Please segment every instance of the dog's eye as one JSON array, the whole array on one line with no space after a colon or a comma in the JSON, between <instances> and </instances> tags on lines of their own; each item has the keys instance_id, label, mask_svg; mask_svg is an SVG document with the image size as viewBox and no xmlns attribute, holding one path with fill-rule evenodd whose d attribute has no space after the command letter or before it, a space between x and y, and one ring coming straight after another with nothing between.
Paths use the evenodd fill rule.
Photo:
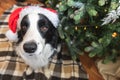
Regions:
<instances>
[{"instance_id":1,"label":"dog's eye","mask_svg":"<svg viewBox=\"0 0 120 80\"><path fill-rule=\"evenodd\" d=\"M22 26L22 30L25 31L27 30L27 27L26 26Z\"/></svg>"},{"instance_id":2,"label":"dog's eye","mask_svg":"<svg viewBox=\"0 0 120 80\"><path fill-rule=\"evenodd\" d=\"M49 31L48 30L48 27L44 26L42 26L41 28L40 26L40 31L45 32Z\"/></svg>"}]
</instances>

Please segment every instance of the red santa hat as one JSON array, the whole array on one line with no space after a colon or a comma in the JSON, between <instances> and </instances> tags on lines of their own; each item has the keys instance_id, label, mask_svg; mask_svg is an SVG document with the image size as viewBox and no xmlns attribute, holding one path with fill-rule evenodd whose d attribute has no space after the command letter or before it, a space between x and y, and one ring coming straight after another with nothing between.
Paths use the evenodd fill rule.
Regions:
<instances>
[{"instance_id":1,"label":"red santa hat","mask_svg":"<svg viewBox=\"0 0 120 80\"><path fill-rule=\"evenodd\" d=\"M15 41L16 42L18 40L17 35L17 30L20 29L20 25L21 21L25 15L33 13L39 13L45 15L52 23L55 27L56 28L57 28L59 21L58 16L56 10L54 10L50 8L44 8L37 6L29 6L22 8L18 8L12 12L9 18L9 22L8 23L10 29L11 30L7 31L6 35L9 40L11 41Z\"/></svg>"}]
</instances>

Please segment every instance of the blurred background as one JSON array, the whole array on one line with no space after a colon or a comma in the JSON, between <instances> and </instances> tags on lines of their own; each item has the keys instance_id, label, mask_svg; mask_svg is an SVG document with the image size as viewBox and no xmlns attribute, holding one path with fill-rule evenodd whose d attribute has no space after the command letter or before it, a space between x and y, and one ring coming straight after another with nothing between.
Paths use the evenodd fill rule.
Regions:
<instances>
[{"instance_id":1,"label":"blurred background","mask_svg":"<svg viewBox=\"0 0 120 80\"><path fill-rule=\"evenodd\" d=\"M0 16L1 16L3 12L7 9L8 9L13 5L17 3L29 4L33 3L31 4L41 4L45 2L47 0L1 0L0 3Z\"/></svg>"}]
</instances>

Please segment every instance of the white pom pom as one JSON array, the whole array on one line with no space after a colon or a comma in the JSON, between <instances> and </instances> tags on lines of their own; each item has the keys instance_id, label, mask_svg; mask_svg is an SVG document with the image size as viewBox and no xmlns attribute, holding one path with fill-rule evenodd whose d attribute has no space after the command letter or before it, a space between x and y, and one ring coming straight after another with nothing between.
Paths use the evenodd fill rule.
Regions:
<instances>
[{"instance_id":1,"label":"white pom pom","mask_svg":"<svg viewBox=\"0 0 120 80\"><path fill-rule=\"evenodd\" d=\"M6 33L6 37L12 42L17 42L18 41L18 37L17 33L14 33L10 30L9 29Z\"/></svg>"}]
</instances>

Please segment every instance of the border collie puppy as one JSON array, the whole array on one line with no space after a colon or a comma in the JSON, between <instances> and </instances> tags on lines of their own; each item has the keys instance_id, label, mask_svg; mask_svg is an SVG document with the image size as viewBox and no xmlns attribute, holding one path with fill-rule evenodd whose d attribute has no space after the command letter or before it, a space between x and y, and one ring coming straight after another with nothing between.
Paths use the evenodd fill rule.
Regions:
<instances>
[{"instance_id":1,"label":"border collie puppy","mask_svg":"<svg viewBox=\"0 0 120 80\"><path fill-rule=\"evenodd\" d=\"M26 64L28 64L31 68L35 69L46 66L49 62L49 60L54 53L55 52L57 51L58 53L60 50L60 40L59 35L57 29L57 28L59 21L58 16L55 10L48 8L44 8L37 6L29 6L22 8L18 8L14 11L13 12L10 16L9 21L9 26L10 30L6 33L7 38L11 41L16 42L15 50L17 54L21 56L24 60Z\"/></svg>"}]
</instances>

